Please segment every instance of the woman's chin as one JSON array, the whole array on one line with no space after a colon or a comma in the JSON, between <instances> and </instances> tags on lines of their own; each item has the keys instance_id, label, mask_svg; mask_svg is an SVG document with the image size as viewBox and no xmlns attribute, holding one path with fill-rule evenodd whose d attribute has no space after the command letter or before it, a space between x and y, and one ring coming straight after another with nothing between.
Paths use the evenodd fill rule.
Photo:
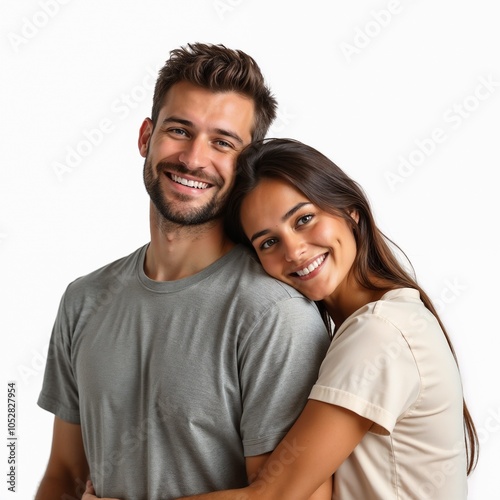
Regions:
<instances>
[{"instance_id":1,"label":"woman's chin","mask_svg":"<svg viewBox=\"0 0 500 500\"><path fill-rule=\"evenodd\" d=\"M291 284L293 287L308 299L316 302L324 300L327 295L323 293L318 293L318 291L313 291L307 290L302 287Z\"/></svg>"}]
</instances>

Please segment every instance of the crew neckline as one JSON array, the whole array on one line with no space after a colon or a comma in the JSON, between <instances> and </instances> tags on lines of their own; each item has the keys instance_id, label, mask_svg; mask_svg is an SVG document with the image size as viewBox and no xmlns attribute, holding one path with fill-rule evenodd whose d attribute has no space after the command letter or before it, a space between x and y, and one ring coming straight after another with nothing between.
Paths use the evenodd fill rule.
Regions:
<instances>
[{"instance_id":1,"label":"crew neckline","mask_svg":"<svg viewBox=\"0 0 500 500\"><path fill-rule=\"evenodd\" d=\"M200 271L190 276L176 280L168 281L157 281L153 280L146 275L144 271L144 264L147 249L150 243L144 245L138 254L136 264L136 275L141 285L150 291L161 293L171 293L181 290L198 283L211 276L232 261L238 258L242 254L243 250L241 246L237 245L216 261Z\"/></svg>"}]
</instances>

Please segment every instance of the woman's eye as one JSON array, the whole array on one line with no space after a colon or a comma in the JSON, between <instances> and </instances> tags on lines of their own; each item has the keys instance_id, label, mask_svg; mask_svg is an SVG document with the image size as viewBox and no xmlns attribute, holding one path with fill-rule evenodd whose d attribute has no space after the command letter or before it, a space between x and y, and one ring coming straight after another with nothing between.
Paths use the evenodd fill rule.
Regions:
<instances>
[{"instance_id":1,"label":"woman's eye","mask_svg":"<svg viewBox=\"0 0 500 500\"><path fill-rule=\"evenodd\" d=\"M260 249L263 250L267 249L274 245L276 243L276 239L267 239L269 240L265 240L260 246Z\"/></svg>"},{"instance_id":2,"label":"woman's eye","mask_svg":"<svg viewBox=\"0 0 500 500\"><path fill-rule=\"evenodd\" d=\"M312 214L308 214L301 217L297 220L297 226L300 226L308 223L313 217L313 215Z\"/></svg>"}]
</instances>

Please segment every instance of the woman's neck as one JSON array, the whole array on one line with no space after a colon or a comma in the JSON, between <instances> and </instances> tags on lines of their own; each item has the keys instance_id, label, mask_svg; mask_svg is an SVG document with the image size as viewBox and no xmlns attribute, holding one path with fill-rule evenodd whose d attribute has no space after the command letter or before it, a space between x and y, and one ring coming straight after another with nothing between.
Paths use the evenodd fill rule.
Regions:
<instances>
[{"instance_id":1,"label":"woman's neck","mask_svg":"<svg viewBox=\"0 0 500 500\"><path fill-rule=\"evenodd\" d=\"M356 311L367 304L379 300L386 293L390 290L395 288L393 284L387 283L378 283L374 280L374 284L379 288L375 290L364 286L357 281L354 276L350 275L328 298L323 299L327 310L333 321L337 330L344 321Z\"/></svg>"}]
</instances>

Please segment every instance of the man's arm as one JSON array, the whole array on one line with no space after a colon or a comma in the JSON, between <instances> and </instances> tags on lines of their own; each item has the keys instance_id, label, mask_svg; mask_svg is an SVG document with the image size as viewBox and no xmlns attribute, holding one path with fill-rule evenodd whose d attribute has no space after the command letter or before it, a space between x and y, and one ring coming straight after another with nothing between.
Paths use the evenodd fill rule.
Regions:
<instances>
[{"instance_id":1,"label":"man's arm","mask_svg":"<svg viewBox=\"0 0 500 500\"><path fill-rule=\"evenodd\" d=\"M80 425L68 423L55 416L53 431L53 438L50 456L47 468L36 495L35 500L58 500L66 494L73 498L81 498L85 490L86 481L89 475L89 469L84 450Z\"/></svg>"},{"instance_id":2,"label":"man's arm","mask_svg":"<svg viewBox=\"0 0 500 500\"><path fill-rule=\"evenodd\" d=\"M250 483L255 480L258 474L271 454L272 453L268 453L256 456L245 457L246 470L248 479Z\"/></svg>"}]
</instances>

